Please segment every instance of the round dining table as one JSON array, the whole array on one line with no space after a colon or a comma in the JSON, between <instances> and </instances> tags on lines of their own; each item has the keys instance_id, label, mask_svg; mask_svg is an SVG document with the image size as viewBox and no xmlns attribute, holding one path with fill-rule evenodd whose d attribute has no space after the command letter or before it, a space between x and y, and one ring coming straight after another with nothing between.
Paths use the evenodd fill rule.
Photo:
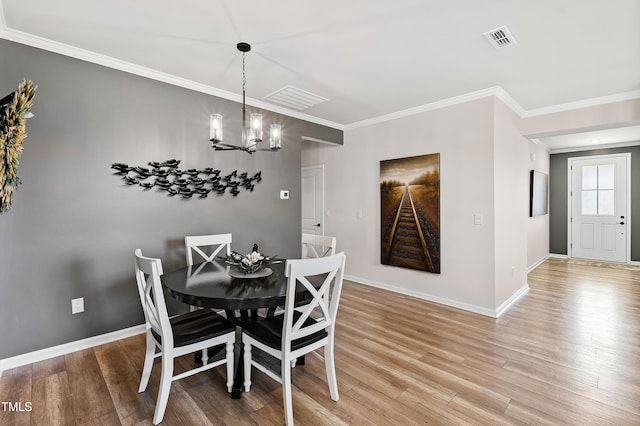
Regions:
<instances>
[{"instance_id":1,"label":"round dining table","mask_svg":"<svg viewBox=\"0 0 640 426\"><path fill-rule=\"evenodd\" d=\"M213 261L189 266L164 274L161 278L163 285L171 296L180 301L193 306L230 310L256 310L262 308L271 308L284 305L287 283L287 279L284 274L285 261L273 261L268 268L273 272L266 276L257 276L265 273L245 275L237 271L235 267L227 264L219 258Z\"/></svg>"},{"instance_id":2,"label":"round dining table","mask_svg":"<svg viewBox=\"0 0 640 426\"><path fill-rule=\"evenodd\" d=\"M287 279L284 273L285 261L275 261L268 266L272 272L267 275L268 271L250 275L244 275L232 266L228 265L220 258L213 261L189 266L161 275L162 285L170 296L188 305L219 310L225 310L226 316L241 328L245 322L258 320L258 310L265 307L271 315L277 306L284 306L287 286ZM244 374L242 362L242 345L238 344L236 348L237 355L236 370L232 392L232 398L236 399L241 397Z\"/></svg>"}]
</instances>

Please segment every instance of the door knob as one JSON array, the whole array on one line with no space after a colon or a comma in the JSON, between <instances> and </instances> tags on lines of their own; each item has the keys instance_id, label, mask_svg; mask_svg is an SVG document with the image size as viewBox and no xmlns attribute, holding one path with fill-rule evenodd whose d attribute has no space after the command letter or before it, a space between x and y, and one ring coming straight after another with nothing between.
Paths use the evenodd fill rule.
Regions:
<instances>
[{"instance_id":1,"label":"door knob","mask_svg":"<svg viewBox=\"0 0 640 426\"><path fill-rule=\"evenodd\" d=\"M319 223L315 226L320 227L321 227L321 224Z\"/></svg>"},{"instance_id":2,"label":"door knob","mask_svg":"<svg viewBox=\"0 0 640 426\"><path fill-rule=\"evenodd\" d=\"M620 225L624 225L626 223L624 222L620 222Z\"/></svg>"}]
</instances>

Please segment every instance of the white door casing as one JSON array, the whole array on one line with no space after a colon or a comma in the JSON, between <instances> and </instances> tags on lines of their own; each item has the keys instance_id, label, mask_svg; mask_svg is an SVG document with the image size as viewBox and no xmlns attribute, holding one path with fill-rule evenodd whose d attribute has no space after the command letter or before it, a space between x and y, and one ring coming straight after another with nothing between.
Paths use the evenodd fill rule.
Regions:
<instances>
[{"instance_id":1,"label":"white door casing","mask_svg":"<svg viewBox=\"0 0 640 426\"><path fill-rule=\"evenodd\" d=\"M630 258L630 172L630 153L622 154L569 158L568 177L569 184L568 247L569 257L616 262L629 262Z\"/></svg>"},{"instance_id":2,"label":"white door casing","mask_svg":"<svg viewBox=\"0 0 640 426\"><path fill-rule=\"evenodd\" d=\"M324 235L324 223L323 219L324 207L324 190L323 186L324 174L324 165L305 167L302 168L302 194L301 198L302 222L302 233L320 235Z\"/></svg>"}]
</instances>

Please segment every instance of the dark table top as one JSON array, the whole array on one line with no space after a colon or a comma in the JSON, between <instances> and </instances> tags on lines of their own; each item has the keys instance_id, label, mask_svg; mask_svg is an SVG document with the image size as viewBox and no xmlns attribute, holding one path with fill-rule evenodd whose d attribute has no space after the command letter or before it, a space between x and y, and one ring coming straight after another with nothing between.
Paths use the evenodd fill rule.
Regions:
<instances>
[{"instance_id":1,"label":"dark table top","mask_svg":"<svg viewBox=\"0 0 640 426\"><path fill-rule=\"evenodd\" d=\"M161 278L163 285L171 296L184 303L195 306L229 310L248 310L280 306L284 304L287 284L287 279L284 275L284 268L285 262L270 264L273 274L262 278L233 278L227 273L231 267L218 258L213 262L195 265L164 274Z\"/></svg>"}]
</instances>

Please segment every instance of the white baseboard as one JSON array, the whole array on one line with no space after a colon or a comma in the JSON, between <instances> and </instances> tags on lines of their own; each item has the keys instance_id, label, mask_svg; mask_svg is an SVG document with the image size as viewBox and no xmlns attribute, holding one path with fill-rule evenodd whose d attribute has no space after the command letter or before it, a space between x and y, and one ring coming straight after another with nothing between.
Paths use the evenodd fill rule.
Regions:
<instances>
[{"instance_id":1,"label":"white baseboard","mask_svg":"<svg viewBox=\"0 0 640 426\"><path fill-rule=\"evenodd\" d=\"M145 324L136 326L68 343L0 360L0 379L3 371L41 361L63 355L85 349L144 333L146 329Z\"/></svg>"},{"instance_id":2,"label":"white baseboard","mask_svg":"<svg viewBox=\"0 0 640 426\"><path fill-rule=\"evenodd\" d=\"M343 279L370 286L417 298L468 311L476 313L493 318L497 318L499 313L502 314L499 310L493 310L478 306L464 303L423 293L413 291L387 284L371 280L358 277L345 275ZM523 290L521 288L517 294ZM510 300L510 304L514 302ZM528 291L528 284L526 288Z\"/></svg>"},{"instance_id":3,"label":"white baseboard","mask_svg":"<svg viewBox=\"0 0 640 426\"><path fill-rule=\"evenodd\" d=\"M500 317L503 314L516 302L522 297L528 293L530 285L526 284L522 287L515 293L506 301L497 308L496 313L496 318Z\"/></svg>"},{"instance_id":4,"label":"white baseboard","mask_svg":"<svg viewBox=\"0 0 640 426\"><path fill-rule=\"evenodd\" d=\"M528 274L538 266L551 257L551 254L549 254L547 255L535 262L530 266L528 267L527 272Z\"/></svg>"}]
</instances>

